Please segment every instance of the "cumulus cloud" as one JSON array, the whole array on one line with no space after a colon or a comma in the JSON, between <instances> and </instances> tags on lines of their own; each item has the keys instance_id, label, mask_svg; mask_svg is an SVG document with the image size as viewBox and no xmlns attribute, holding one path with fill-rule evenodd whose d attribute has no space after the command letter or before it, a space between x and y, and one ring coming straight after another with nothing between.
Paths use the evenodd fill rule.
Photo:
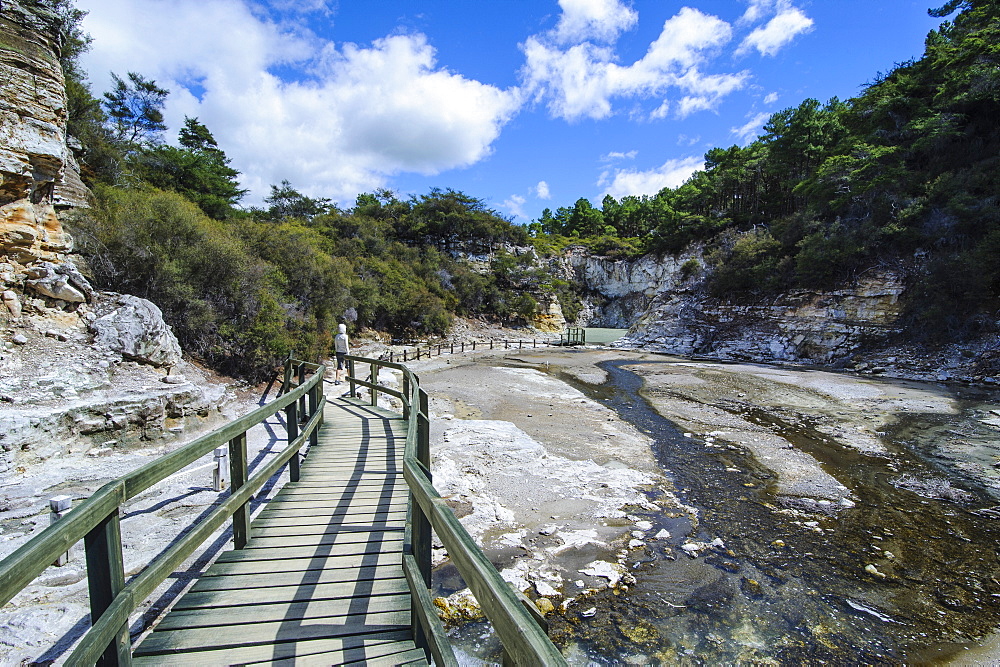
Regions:
<instances>
[{"instance_id":1,"label":"cumulus cloud","mask_svg":"<svg viewBox=\"0 0 1000 667\"><path fill-rule=\"evenodd\" d=\"M659 167L647 171L631 170L616 170L613 175L607 173L598 185L605 188L605 194L609 194L618 199L628 196L654 195L666 187L677 187L685 181L696 171L704 168L704 161L702 157L692 156L691 157L669 160Z\"/></svg>"},{"instance_id":2,"label":"cumulus cloud","mask_svg":"<svg viewBox=\"0 0 1000 667\"><path fill-rule=\"evenodd\" d=\"M639 18L637 13L617 0L558 0L562 13L554 31L553 38L559 43L573 43L591 39L602 41L612 41L622 32L634 26Z\"/></svg>"},{"instance_id":3,"label":"cumulus cloud","mask_svg":"<svg viewBox=\"0 0 1000 667\"><path fill-rule=\"evenodd\" d=\"M259 201L270 184L286 179L306 194L350 201L359 192L383 186L388 176L403 171L429 174L473 164L488 155L503 126L513 117L521 103L518 89L504 90L465 77L437 66L434 49L421 34L388 36L369 45L336 45L255 14L242 0L82 0L79 7L90 12L83 26L94 38L94 49L83 58L97 92L108 89L109 72L139 71L172 91L165 112L170 128L179 129L185 115L196 116L207 125L243 175L242 184L253 191L247 202Z\"/></svg>"},{"instance_id":4,"label":"cumulus cloud","mask_svg":"<svg viewBox=\"0 0 1000 667\"><path fill-rule=\"evenodd\" d=\"M742 21L755 23L770 14L775 14L764 25L756 28L745 37L736 52L738 56L756 49L761 55L772 56L796 37L811 30L815 22L801 10L791 5L788 0L752 0L750 6L742 18Z\"/></svg>"},{"instance_id":5,"label":"cumulus cloud","mask_svg":"<svg viewBox=\"0 0 1000 667\"><path fill-rule=\"evenodd\" d=\"M735 136L741 143L745 145L751 142L759 135L759 131L763 125L769 118L771 114L761 112L749 119L747 123L739 127L735 127L731 128L731 134Z\"/></svg>"},{"instance_id":6,"label":"cumulus cloud","mask_svg":"<svg viewBox=\"0 0 1000 667\"><path fill-rule=\"evenodd\" d=\"M551 195L549 186L546 181L542 180L535 186L534 191L535 195L540 199L546 200L551 199Z\"/></svg>"},{"instance_id":7,"label":"cumulus cloud","mask_svg":"<svg viewBox=\"0 0 1000 667\"><path fill-rule=\"evenodd\" d=\"M768 105L774 104L779 98L779 94L776 92L772 92L767 95L764 99L764 103Z\"/></svg>"},{"instance_id":8,"label":"cumulus cloud","mask_svg":"<svg viewBox=\"0 0 1000 667\"><path fill-rule=\"evenodd\" d=\"M713 108L724 96L743 86L748 76L747 72L707 75L702 70L714 54L732 39L732 26L718 18L685 6L676 15L665 21L659 37L650 44L645 55L630 65L619 65L617 54L611 46L582 41L568 46L558 27L555 31L531 36L521 45L526 58L522 74L525 88L536 101L546 103L551 115L569 120L584 118L601 119L611 115L613 98L661 98L668 89L677 89L683 98L694 100L678 105L681 116L697 109ZM662 100L652 118L664 117L670 107L667 100Z\"/></svg>"}]
</instances>

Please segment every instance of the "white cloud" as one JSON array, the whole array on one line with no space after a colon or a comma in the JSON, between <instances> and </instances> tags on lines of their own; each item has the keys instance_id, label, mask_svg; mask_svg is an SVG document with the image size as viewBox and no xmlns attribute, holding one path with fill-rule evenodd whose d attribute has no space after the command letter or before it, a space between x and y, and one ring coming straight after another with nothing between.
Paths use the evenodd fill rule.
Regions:
<instances>
[{"instance_id":1,"label":"white cloud","mask_svg":"<svg viewBox=\"0 0 1000 667\"><path fill-rule=\"evenodd\" d=\"M763 56L773 56L783 47L800 34L810 31L814 25L814 21L797 8L789 6L782 6L777 14L763 26L755 29L743 40L736 52L738 56L755 49Z\"/></svg>"},{"instance_id":2,"label":"white cloud","mask_svg":"<svg viewBox=\"0 0 1000 667\"><path fill-rule=\"evenodd\" d=\"M545 180L541 181L535 186L534 191L537 197L537 198L545 200L551 199L551 195L549 185Z\"/></svg>"},{"instance_id":3,"label":"white cloud","mask_svg":"<svg viewBox=\"0 0 1000 667\"><path fill-rule=\"evenodd\" d=\"M515 194L506 199L502 204L503 208L516 218L528 218L524 211L523 207L527 200L522 196Z\"/></svg>"},{"instance_id":4,"label":"white cloud","mask_svg":"<svg viewBox=\"0 0 1000 667\"><path fill-rule=\"evenodd\" d=\"M594 39L600 41L613 41L621 32L629 29L637 23L638 15L635 11L616 0L558 0L562 13L552 36L557 42L564 43L581 42L588 39Z\"/></svg>"},{"instance_id":5,"label":"white cloud","mask_svg":"<svg viewBox=\"0 0 1000 667\"><path fill-rule=\"evenodd\" d=\"M259 17L239 0L80 0L79 7L90 12L83 26L94 38L93 50L83 58L97 93L108 89L109 72L138 71L172 91L164 113L173 133L180 127L184 115L197 116L211 131L243 175L242 184L253 191L244 203L258 203L269 185L287 179L304 194L350 201L359 192L385 185L387 176L403 171L429 174L473 164L489 154L493 142L521 104L519 91L498 89L436 66L434 50L422 34L396 35L380 39L367 46L333 44ZM273 73L278 66L297 75L299 80L284 80Z\"/></svg>"},{"instance_id":6,"label":"white cloud","mask_svg":"<svg viewBox=\"0 0 1000 667\"><path fill-rule=\"evenodd\" d=\"M685 6L674 16L666 21L658 38L650 44L645 55L630 65L619 65L613 48L584 41L568 47L553 33L530 36L522 45L526 60L522 73L525 87L536 101L546 102L552 116L573 120L585 117L600 119L612 115L612 98L638 98L659 97L672 87L689 97L698 97L701 108L714 108L722 98L745 83L749 73L705 75L700 70L720 48L732 39L732 29L725 21ZM670 107L665 99L653 113L654 118L664 117ZM681 113L691 108L691 104L680 108Z\"/></svg>"},{"instance_id":7,"label":"white cloud","mask_svg":"<svg viewBox=\"0 0 1000 667\"><path fill-rule=\"evenodd\" d=\"M618 199L627 196L654 195L666 187L676 187L684 182L696 171L704 168L704 161L702 157L692 156L691 157L669 160L659 167L647 171L629 170L616 170L612 178L607 175L603 176L598 186L605 188L605 194L609 194Z\"/></svg>"},{"instance_id":8,"label":"white cloud","mask_svg":"<svg viewBox=\"0 0 1000 667\"><path fill-rule=\"evenodd\" d=\"M632 150L627 152L623 152L613 151L601 156L600 161L605 162L609 162L617 160L630 160L635 158L638 154L636 150Z\"/></svg>"},{"instance_id":9,"label":"white cloud","mask_svg":"<svg viewBox=\"0 0 1000 667\"><path fill-rule=\"evenodd\" d=\"M764 98L764 103L767 105L771 105L775 103L779 99L779 95L777 92L773 92L769 94Z\"/></svg>"},{"instance_id":10,"label":"white cloud","mask_svg":"<svg viewBox=\"0 0 1000 667\"><path fill-rule=\"evenodd\" d=\"M765 112L761 112L752 117L748 122L741 126L731 128L731 133L744 145L751 143L759 134L759 130L761 130L764 123L769 119L770 115Z\"/></svg>"}]
</instances>

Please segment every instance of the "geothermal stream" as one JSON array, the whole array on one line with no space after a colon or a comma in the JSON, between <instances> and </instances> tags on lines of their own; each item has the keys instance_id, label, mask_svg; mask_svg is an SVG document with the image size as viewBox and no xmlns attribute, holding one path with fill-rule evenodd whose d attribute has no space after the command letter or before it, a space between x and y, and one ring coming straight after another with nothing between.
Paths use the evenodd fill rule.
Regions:
<instances>
[{"instance_id":1,"label":"geothermal stream","mask_svg":"<svg viewBox=\"0 0 1000 667\"><path fill-rule=\"evenodd\" d=\"M608 380L590 384L578 374L534 360L530 362L609 409L651 439L655 455L682 502L697 509L697 521L649 512L635 512L654 525L648 534L666 530L672 536L630 551L627 564L636 582L624 590L607 589L588 599L599 613L584 615L571 606L564 615L550 615L551 635L570 644L570 663L757 664L890 664L971 659L980 642L1000 626L1000 566L996 550L1000 533L997 491L961 473L963 467L937 442L947 434L978 438L988 446L977 455L995 464L998 429L987 418L1000 397L995 392L866 378L862 381L918 395L931 392L958 408L949 415L902 410L877 437L882 445L869 451L847 445L803 411L770 408L762 401L721 400L711 406L786 441L786 448L809 454L852 500L835 503L782 496L776 477L737 437L693 433L663 417L654 406L673 390L644 383L644 376L683 361L651 361L645 357L600 362ZM484 626L473 624L453 633L483 659L490 659ZM695 559L680 547L695 540L716 545Z\"/></svg>"}]
</instances>

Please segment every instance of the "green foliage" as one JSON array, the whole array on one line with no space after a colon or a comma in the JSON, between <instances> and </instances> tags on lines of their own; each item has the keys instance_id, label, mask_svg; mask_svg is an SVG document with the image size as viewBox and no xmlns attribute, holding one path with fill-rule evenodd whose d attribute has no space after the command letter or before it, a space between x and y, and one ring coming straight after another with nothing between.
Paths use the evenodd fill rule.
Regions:
<instances>
[{"instance_id":1,"label":"green foliage","mask_svg":"<svg viewBox=\"0 0 1000 667\"><path fill-rule=\"evenodd\" d=\"M210 217L221 220L233 216L235 206L247 191L240 188L237 179L239 172L229 166L229 160L217 144L210 131L195 118L185 118L185 124L179 133L180 147L165 145L155 145L137 153L132 160L133 173L146 182L158 188L177 191L195 203Z\"/></svg>"},{"instance_id":2,"label":"green foliage","mask_svg":"<svg viewBox=\"0 0 1000 667\"><path fill-rule=\"evenodd\" d=\"M277 305L283 302L277 272L247 249L244 243L221 224L206 217L195 205L175 193L151 189L128 190L101 186L95 190L95 206L71 225L98 285L150 299L160 307L184 348L222 371L254 375L279 362L289 347L289 336L298 324Z\"/></svg>"},{"instance_id":3,"label":"green foliage","mask_svg":"<svg viewBox=\"0 0 1000 667\"><path fill-rule=\"evenodd\" d=\"M283 180L280 186L271 185L271 194L264 200L270 207L265 211L254 211L255 217L275 221L281 221L291 219L299 219L308 220L329 210L332 201L325 198L314 199L302 194L292 187L288 180Z\"/></svg>"},{"instance_id":4,"label":"green foliage","mask_svg":"<svg viewBox=\"0 0 1000 667\"><path fill-rule=\"evenodd\" d=\"M108 117L114 139L130 150L158 143L161 135L166 129L162 110L169 91L160 87L156 83L135 72L127 72L127 81L112 72L114 84L113 90L105 93L102 105Z\"/></svg>"},{"instance_id":5,"label":"green foliage","mask_svg":"<svg viewBox=\"0 0 1000 667\"><path fill-rule=\"evenodd\" d=\"M766 230L759 229L749 233L723 239L722 245L707 258L715 267L714 277L710 287L713 296L738 300L772 291L782 286L782 274L787 266L781 255L782 244Z\"/></svg>"}]
</instances>

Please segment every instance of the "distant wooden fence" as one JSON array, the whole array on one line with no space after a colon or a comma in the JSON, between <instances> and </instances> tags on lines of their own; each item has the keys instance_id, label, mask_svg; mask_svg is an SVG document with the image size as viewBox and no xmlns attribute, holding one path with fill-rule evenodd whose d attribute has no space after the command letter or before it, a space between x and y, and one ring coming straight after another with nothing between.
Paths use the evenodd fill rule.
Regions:
<instances>
[{"instance_id":1,"label":"distant wooden fence","mask_svg":"<svg viewBox=\"0 0 1000 667\"><path fill-rule=\"evenodd\" d=\"M417 361L447 354L463 353L469 351L503 349L520 349L553 346L563 344L552 339L532 339L530 340L499 340L479 341L430 344L422 348L416 345L414 350L404 348L400 354L391 349L381 355L382 360L405 363L409 361Z\"/></svg>"},{"instance_id":2,"label":"distant wooden fence","mask_svg":"<svg viewBox=\"0 0 1000 667\"><path fill-rule=\"evenodd\" d=\"M565 333L560 334L560 339L558 345L563 346L586 345L586 329L578 327L568 328Z\"/></svg>"}]
</instances>

